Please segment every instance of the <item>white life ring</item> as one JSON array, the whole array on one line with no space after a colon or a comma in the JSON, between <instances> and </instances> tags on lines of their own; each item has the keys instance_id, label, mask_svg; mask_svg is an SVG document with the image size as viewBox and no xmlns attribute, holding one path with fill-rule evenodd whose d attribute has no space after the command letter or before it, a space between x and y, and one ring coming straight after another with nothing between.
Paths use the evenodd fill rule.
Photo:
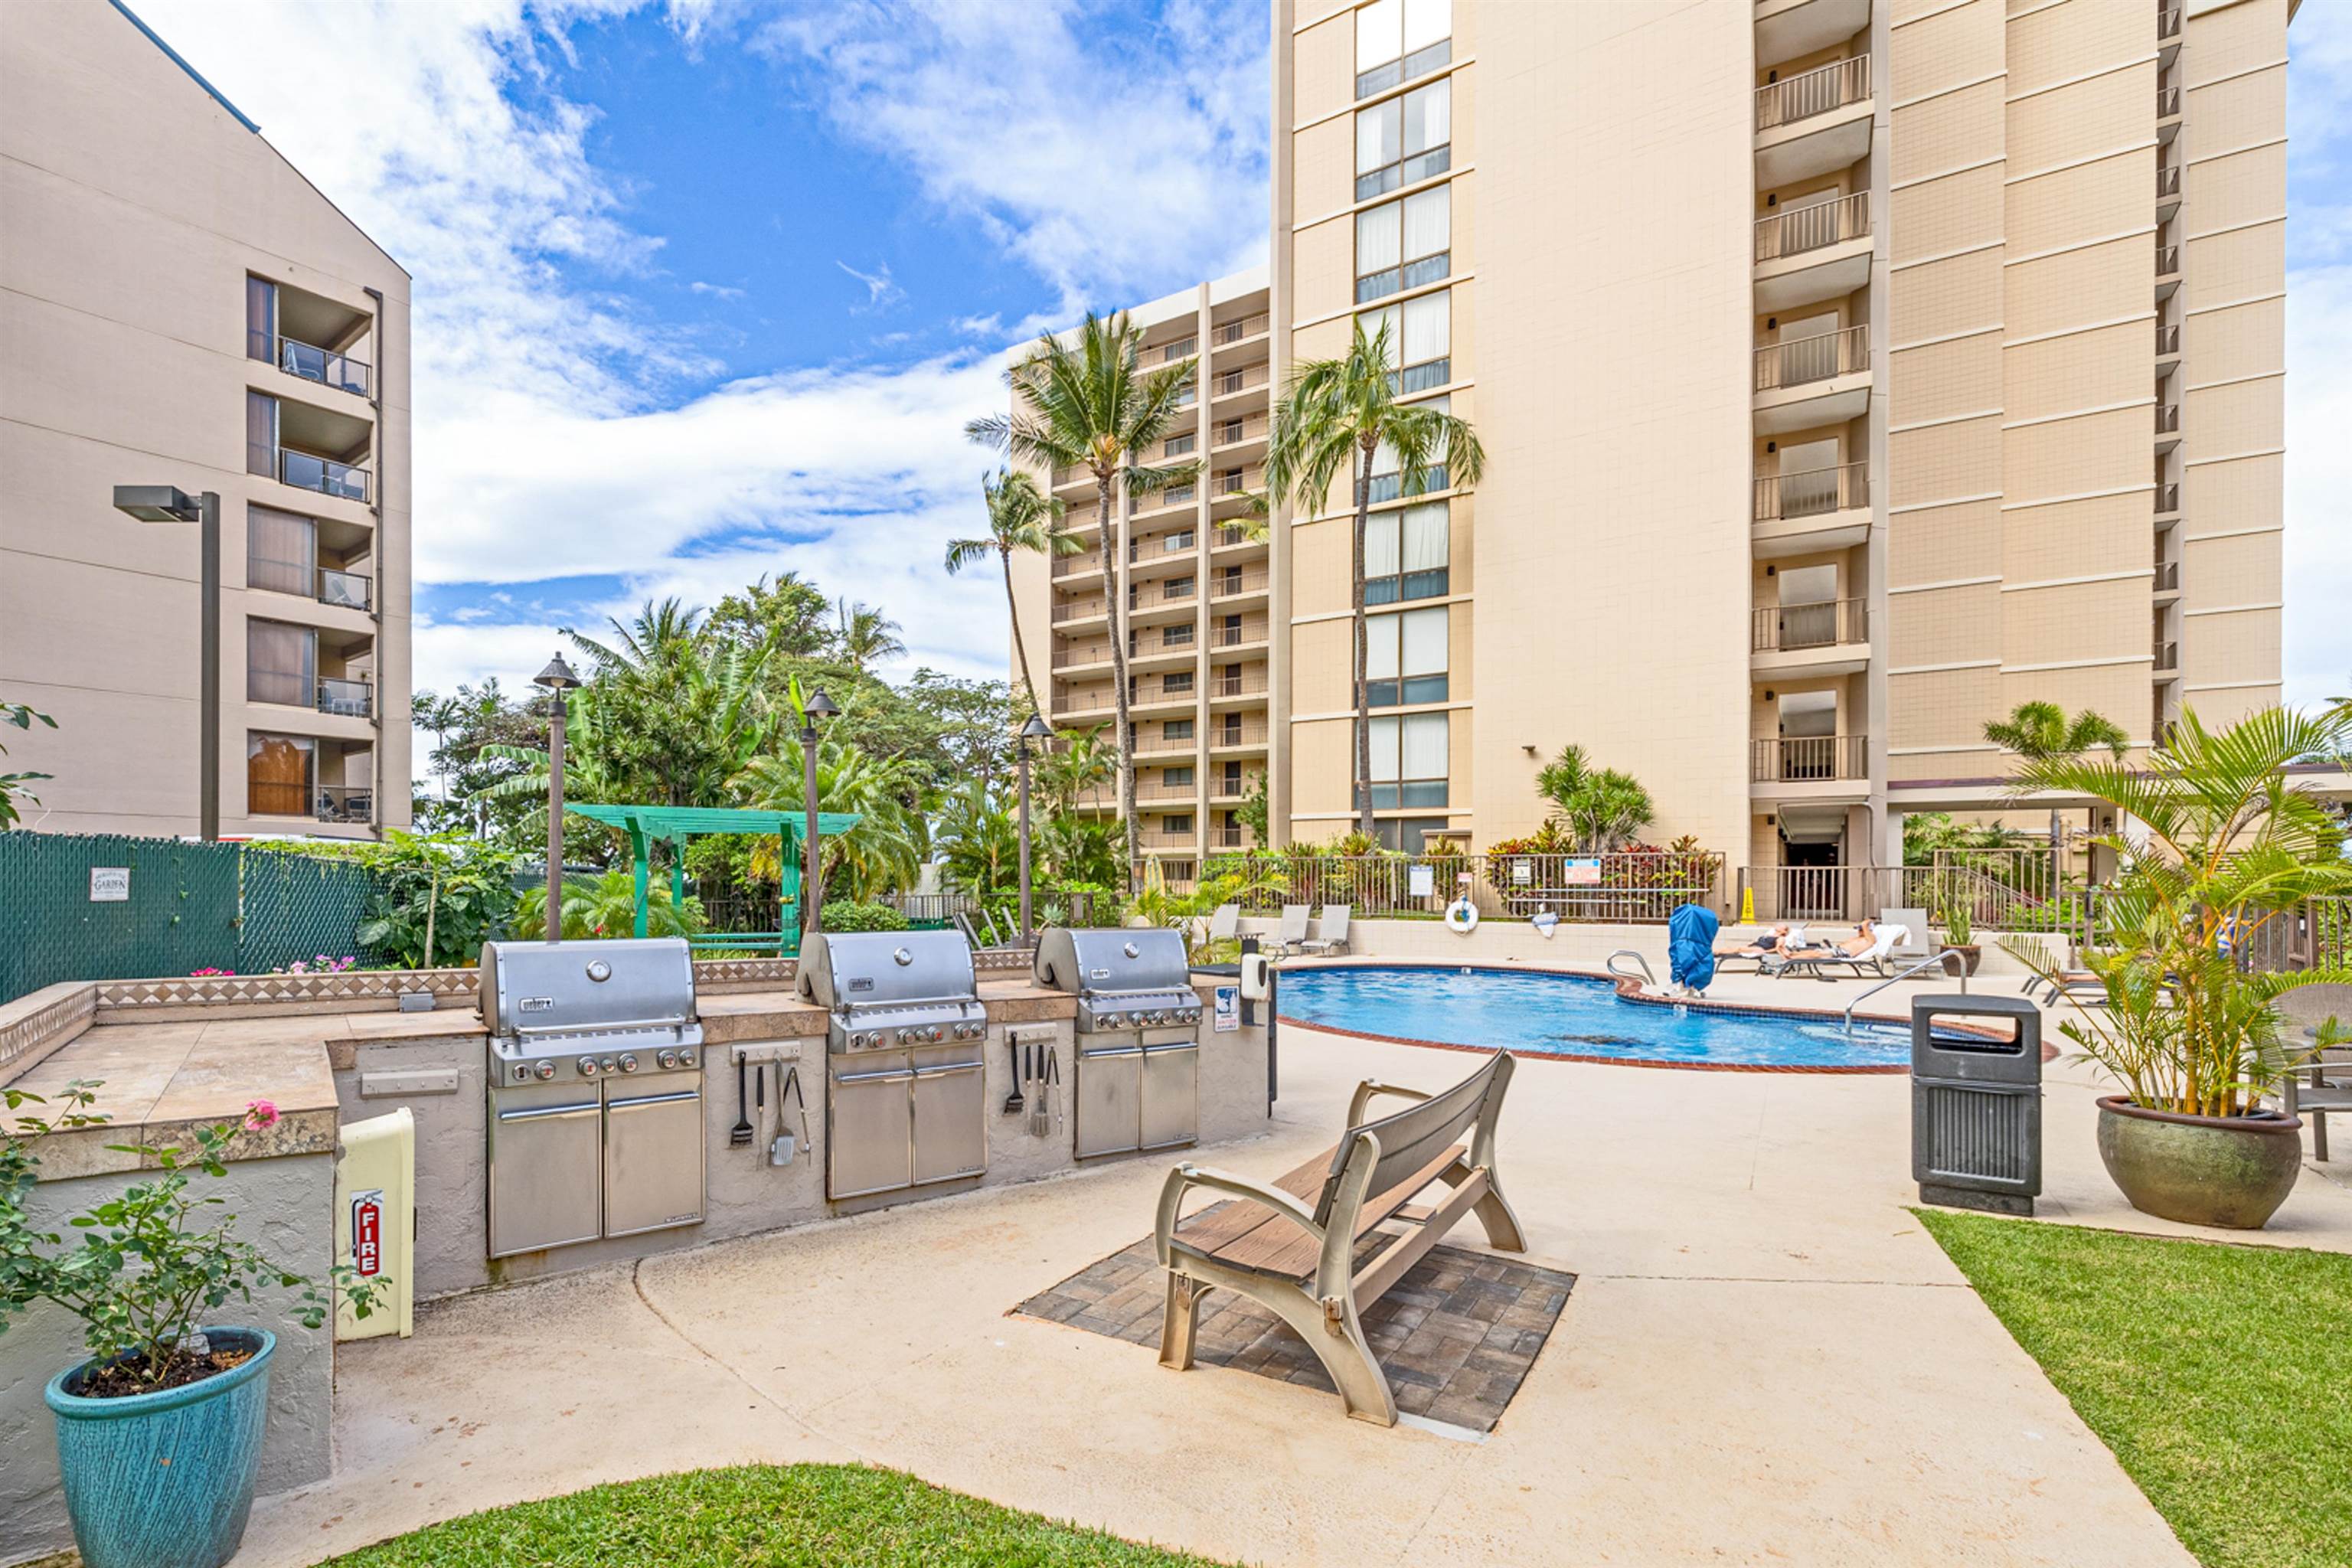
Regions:
<instances>
[{"instance_id":1,"label":"white life ring","mask_svg":"<svg viewBox=\"0 0 2352 1568\"><path fill-rule=\"evenodd\" d=\"M1447 928L1460 934L1468 934L1475 930L1480 919L1477 910L1467 897L1461 897L1447 906L1443 918Z\"/></svg>"}]
</instances>

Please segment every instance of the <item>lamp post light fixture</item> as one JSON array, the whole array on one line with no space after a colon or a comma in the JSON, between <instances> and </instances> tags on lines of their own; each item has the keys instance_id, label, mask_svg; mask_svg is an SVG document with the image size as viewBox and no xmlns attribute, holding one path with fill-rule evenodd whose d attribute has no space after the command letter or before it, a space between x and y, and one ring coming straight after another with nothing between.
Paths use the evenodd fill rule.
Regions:
<instances>
[{"instance_id":1,"label":"lamp post light fixture","mask_svg":"<svg viewBox=\"0 0 2352 1568\"><path fill-rule=\"evenodd\" d=\"M1050 742L1054 729L1034 711L1017 734L1019 914L1023 941L1027 942L1034 933L1031 836L1031 777L1032 742L1040 740Z\"/></svg>"},{"instance_id":2,"label":"lamp post light fixture","mask_svg":"<svg viewBox=\"0 0 2352 1568\"><path fill-rule=\"evenodd\" d=\"M194 499L173 486L113 486L112 505L128 516L148 522L198 522L200 526L200 658L199 830L204 842L219 840L220 747L221 702L219 672L220 648L221 555L220 495L208 489Z\"/></svg>"},{"instance_id":3,"label":"lamp post light fixture","mask_svg":"<svg viewBox=\"0 0 2352 1568\"><path fill-rule=\"evenodd\" d=\"M561 942L562 909L563 785L564 749L567 712L566 693L583 684L559 651L532 681L550 691L549 798L547 834L547 876L544 941L551 944Z\"/></svg>"},{"instance_id":4,"label":"lamp post light fixture","mask_svg":"<svg viewBox=\"0 0 2352 1568\"><path fill-rule=\"evenodd\" d=\"M800 734L804 762L804 802L805 818L803 884L803 931L820 930L822 888L817 766L818 723L838 717L840 710L821 687L814 691L803 709L803 721Z\"/></svg>"}]
</instances>

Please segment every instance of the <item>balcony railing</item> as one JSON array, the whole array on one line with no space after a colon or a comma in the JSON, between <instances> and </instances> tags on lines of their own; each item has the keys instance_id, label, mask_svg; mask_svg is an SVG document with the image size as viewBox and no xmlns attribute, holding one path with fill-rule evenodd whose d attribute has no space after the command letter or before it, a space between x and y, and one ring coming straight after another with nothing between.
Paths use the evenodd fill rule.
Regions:
<instances>
[{"instance_id":1,"label":"balcony railing","mask_svg":"<svg viewBox=\"0 0 2352 1568\"><path fill-rule=\"evenodd\" d=\"M1269 317L1268 313L1262 312L1243 319L1220 324L1213 329L1212 343L1218 346L1229 345L1263 333L1268 330Z\"/></svg>"},{"instance_id":2,"label":"balcony railing","mask_svg":"<svg viewBox=\"0 0 2352 1568\"><path fill-rule=\"evenodd\" d=\"M1211 781L1210 796L1214 801L1245 800L1261 781L1257 775L1229 776L1220 775Z\"/></svg>"},{"instance_id":3,"label":"balcony railing","mask_svg":"<svg viewBox=\"0 0 2352 1568\"><path fill-rule=\"evenodd\" d=\"M1266 675L1262 671L1234 676L1215 675L1207 683L1208 695L1213 698L1232 698L1264 694L1268 689Z\"/></svg>"},{"instance_id":4,"label":"balcony railing","mask_svg":"<svg viewBox=\"0 0 2352 1568\"><path fill-rule=\"evenodd\" d=\"M2162 561L2155 563L2153 577L2153 591L2159 593L2170 593L2179 591L2180 585L2179 563L2176 561Z\"/></svg>"},{"instance_id":5,"label":"balcony railing","mask_svg":"<svg viewBox=\"0 0 2352 1568\"><path fill-rule=\"evenodd\" d=\"M1129 611L1149 610L1163 605L1192 601L1197 597L1197 580L1190 578L1165 578L1158 591L1146 594L1142 588L1129 588L1126 606Z\"/></svg>"},{"instance_id":6,"label":"balcony railing","mask_svg":"<svg viewBox=\"0 0 2352 1568\"><path fill-rule=\"evenodd\" d=\"M368 576L338 569L321 568L318 572L317 599L322 604L366 612L371 606L372 582Z\"/></svg>"},{"instance_id":7,"label":"balcony railing","mask_svg":"<svg viewBox=\"0 0 2352 1568\"><path fill-rule=\"evenodd\" d=\"M2157 171L2157 193L2159 199L2179 197L2181 186L2181 168L2178 165L2162 165Z\"/></svg>"},{"instance_id":8,"label":"balcony railing","mask_svg":"<svg viewBox=\"0 0 2352 1568\"><path fill-rule=\"evenodd\" d=\"M1220 421L1212 426L1212 446L1216 447L1229 446L1261 437L1267 432L1267 417L1263 415L1251 415L1245 416Z\"/></svg>"},{"instance_id":9,"label":"balcony railing","mask_svg":"<svg viewBox=\"0 0 2352 1568\"><path fill-rule=\"evenodd\" d=\"M1264 721L1253 720L1245 722L1221 725L1212 731L1209 743L1213 749L1265 745L1268 740L1268 727Z\"/></svg>"},{"instance_id":10,"label":"balcony railing","mask_svg":"<svg viewBox=\"0 0 2352 1568\"><path fill-rule=\"evenodd\" d=\"M1867 464L1854 463L1839 467L1758 478L1754 482L1753 517L1758 521L1802 518L1868 506Z\"/></svg>"},{"instance_id":11,"label":"balcony railing","mask_svg":"<svg viewBox=\"0 0 2352 1568\"><path fill-rule=\"evenodd\" d=\"M1197 337L1189 336L1152 351L1153 358L1161 364L1176 363L1194 355L1198 347Z\"/></svg>"},{"instance_id":12,"label":"balcony railing","mask_svg":"<svg viewBox=\"0 0 2352 1568\"><path fill-rule=\"evenodd\" d=\"M1232 571L1212 575L1211 589L1213 599L1240 596L1265 592L1270 587L1270 572L1262 569Z\"/></svg>"},{"instance_id":13,"label":"balcony railing","mask_svg":"<svg viewBox=\"0 0 2352 1568\"><path fill-rule=\"evenodd\" d=\"M1176 784L1154 783L1139 784L1136 792L1136 799L1140 803L1163 802L1189 803L1200 798L1200 787L1195 784Z\"/></svg>"},{"instance_id":14,"label":"balcony railing","mask_svg":"<svg viewBox=\"0 0 2352 1568\"><path fill-rule=\"evenodd\" d=\"M2156 353L2158 357L2169 357L2179 353L2180 328L2179 324L2158 324L2155 329L2156 340Z\"/></svg>"},{"instance_id":15,"label":"balcony railing","mask_svg":"<svg viewBox=\"0 0 2352 1568\"><path fill-rule=\"evenodd\" d=\"M2160 86L2158 89L2157 117L2161 120L2178 116L2181 111L2181 89L2178 84L2169 86Z\"/></svg>"},{"instance_id":16,"label":"balcony railing","mask_svg":"<svg viewBox=\"0 0 2352 1568\"><path fill-rule=\"evenodd\" d=\"M2174 674L2179 669L2179 647L2178 641L2159 640L2154 643L2152 649L2154 672L2158 674Z\"/></svg>"},{"instance_id":17,"label":"balcony railing","mask_svg":"<svg viewBox=\"0 0 2352 1568\"><path fill-rule=\"evenodd\" d=\"M1267 380L1267 366L1257 364L1213 377L1212 396L1221 397L1264 385Z\"/></svg>"},{"instance_id":18,"label":"balcony railing","mask_svg":"<svg viewBox=\"0 0 2352 1568\"><path fill-rule=\"evenodd\" d=\"M320 786L314 791L315 800L312 815L320 822L365 824L373 820L373 789L365 786Z\"/></svg>"},{"instance_id":19,"label":"balcony railing","mask_svg":"<svg viewBox=\"0 0 2352 1568\"><path fill-rule=\"evenodd\" d=\"M1751 780L1760 783L1801 783L1861 779L1867 775L1867 737L1859 735L1765 738L1752 742Z\"/></svg>"},{"instance_id":20,"label":"balcony railing","mask_svg":"<svg viewBox=\"0 0 2352 1568\"><path fill-rule=\"evenodd\" d=\"M2156 274L2160 278L2178 274L2179 270L2179 247L2176 245L2158 245L2156 249Z\"/></svg>"},{"instance_id":21,"label":"balcony railing","mask_svg":"<svg viewBox=\"0 0 2352 1568\"><path fill-rule=\"evenodd\" d=\"M317 682L315 705L318 712L335 716L364 718L372 716L372 688L366 680L335 678L320 678Z\"/></svg>"},{"instance_id":22,"label":"balcony railing","mask_svg":"<svg viewBox=\"0 0 2352 1568\"><path fill-rule=\"evenodd\" d=\"M1054 700L1054 711L1064 714L1081 715L1111 712L1116 705L1113 694L1108 688L1085 691L1058 694Z\"/></svg>"},{"instance_id":23,"label":"balcony railing","mask_svg":"<svg viewBox=\"0 0 2352 1568\"><path fill-rule=\"evenodd\" d=\"M1265 621L1247 622L1238 626L1220 626L1213 628L1208 646L1217 648L1239 647L1265 642L1268 637L1268 626Z\"/></svg>"},{"instance_id":24,"label":"balcony railing","mask_svg":"<svg viewBox=\"0 0 2352 1568\"><path fill-rule=\"evenodd\" d=\"M1107 606L1103 600L1065 600L1055 602L1052 607L1051 619L1053 624L1058 625L1073 621L1090 619L1104 616L1107 612Z\"/></svg>"},{"instance_id":25,"label":"balcony railing","mask_svg":"<svg viewBox=\"0 0 2352 1568\"><path fill-rule=\"evenodd\" d=\"M2180 422L2180 409L2178 404L2158 404L2154 412L2155 434L2160 437L2179 433Z\"/></svg>"},{"instance_id":26,"label":"balcony railing","mask_svg":"<svg viewBox=\"0 0 2352 1568\"><path fill-rule=\"evenodd\" d=\"M250 357L274 363L284 372L311 382L366 398L371 389L371 368L366 362L292 338L278 338L273 343L266 333L248 331Z\"/></svg>"},{"instance_id":27,"label":"balcony railing","mask_svg":"<svg viewBox=\"0 0 2352 1568\"><path fill-rule=\"evenodd\" d=\"M280 449L278 469L282 482L299 489L364 503L369 500L370 477L366 469L290 449Z\"/></svg>"},{"instance_id":28,"label":"balcony railing","mask_svg":"<svg viewBox=\"0 0 2352 1568\"><path fill-rule=\"evenodd\" d=\"M1845 329L1770 345L1754 351L1754 390L1760 392L1790 387L1864 371L1869 367L1869 326L1865 323Z\"/></svg>"},{"instance_id":29,"label":"balcony railing","mask_svg":"<svg viewBox=\"0 0 2352 1568\"><path fill-rule=\"evenodd\" d=\"M2160 42L2176 39L2181 37L2183 8L2179 4L2159 7L2158 24L2158 36Z\"/></svg>"},{"instance_id":30,"label":"balcony railing","mask_svg":"<svg viewBox=\"0 0 2352 1568\"><path fill-rule=\"evenodd\" d=\"M1864 237L1871 233L1869 195L1866 191L1770 216L1757 222L1755 228L1755 261L1762 263Z\"/></svg>"},{"instance_id":31,"label":"balcony railing","mask_svg":"<svg viewBox=\"0 0 2352 1568\"><path fill-rule=\"evenodd\" d=\"M1212 829L1211 845L1214 849L1241 850L1255 847L1249 830L1240 825L1220 826Z\"/></svg>"},{"instance_id":32,"label":"balcony railing","mask_svg":"<svg viewBox=\"0 0 2352 1568\"><path fill-rule=\"evenodd\" d=\"M2179 512L2180 509L2180 486L2177 483L2158 483L2155 492L2155 511L2161 516Z\"/></svg>"},{"instance_id":33,"label":"balcony railing","mask_svg":"<svg viewBox=\"0 0 2352 1568\"><path fill-rule=\"evenodd\" d=\"M1266 542L1264 539L1254 539L1249 526L1242 522L1218 525L1213 538L1213 547L1219 548Z\"/></svg>"},{"instance_id":34,"label":"balcony railing","mask_svg":"<svg viewBox=\"0 0 2352 1568\"><path fill-rule=\"evenodd\" d=\"M1870 57L1866 55L1835 62L1756 89L1756 130L1760 132L1832 110L1869 97L1871 89Z\"/></svg>"},{"instance_id":35,"label":"balcony railing","mask_svg":"<svg viewBox=\"0 0 2352 1568\"><path fill-rule=\"evenodd\" d=\"M1057 670L1108 663L1111 658L1111 647L1108 642L1057 647L1053 650L1051 668Z\"/></svg>"},{"instance_id":36,"label":"balcony railing","mask_svg":"<svg viewBox=\"0 0 2352 1568\"><path fill-rule=\"evenodd\" d=\"M1757 608L1752 614L1752 652L1784 652L1863 643L1868 640L1866 603L1860 599L1843 599Z\"/></svg>"}]
</instances>

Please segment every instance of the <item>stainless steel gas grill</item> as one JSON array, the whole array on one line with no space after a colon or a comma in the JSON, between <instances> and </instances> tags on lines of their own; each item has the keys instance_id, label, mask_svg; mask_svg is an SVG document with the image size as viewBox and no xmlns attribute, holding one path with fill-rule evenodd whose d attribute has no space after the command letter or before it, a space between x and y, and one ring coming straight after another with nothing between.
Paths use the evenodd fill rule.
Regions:
<instances>
[{"instance_id":1,"label":"stainless steel gas grill","mask_svg":"<svg viewBox=\"0 0 2352 1568\"><path fill-rule=\"evenodd\" d=\"M691 955L683 939L485 943L480 962L478 994L488 1041L488 1255L494 1258L698 1223L704 1215L705 1183L701 1026L697 1022Z\"/></svg>"},{"instance_id":2,"label":"stainless steel gas grill","mask_svg":"<svg viewBox=\"0 0 2352 1568\"><path fill-rule=\"evenodd\" d=\"M1084 930L1052 927L1040 935L1034 967L1039 984L1077 995L1076 1057L1073 1089L1075 1150L1077 1158L1191 1144L1198 1139L1198 1068L1202 1008L1191 984L1188 958L1181 933L1167 928Z\"/></svg>"},{"instance_id":3,"label":"stainless steel gas grill","mask_svg":"<svg viewBox=\"0 0 2352 1568\"><path fill-rule=\"evenodd\" d=\"M942 931L811 934L803 942L798 962L798 994L828 1010L827 1192L836 1201L978 1176L985 1170L984 1054L989 1025L978 996L971 950L961 934Z\"/></svg>"}]
</instances>

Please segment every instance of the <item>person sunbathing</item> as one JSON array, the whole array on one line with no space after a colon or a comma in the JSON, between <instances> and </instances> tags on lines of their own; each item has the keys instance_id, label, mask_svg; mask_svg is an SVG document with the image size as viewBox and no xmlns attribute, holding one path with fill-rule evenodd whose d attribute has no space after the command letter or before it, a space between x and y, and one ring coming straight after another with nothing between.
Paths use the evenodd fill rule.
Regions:
<instances>
[{"instance_id":1,"label":"person sunbathing","mask_svg":"<svg viewBox=\"0 0 2352 1568\"><path fill-rule=\"evenodd\" d=\"M1771 931L1759 934L1745 945L1739 946L1722 956L1759 958L1780 950L1788 942L1791 929L1786 922L1774 926Z\"/></svg>"},{"instance_id":2,"label":"person sunbathing","mask_svg":"<svg viewBox=\"0 0 2352 1568\"><path fill-rule=\"evenodd\" d=\"M1878 935L1872 922L1864 919L1857 927L1853 935L1836 944L1787 949L1780 956L1781 963L1837 959L1860 960L1877 944Z\"/></svg>"}]
</instances>

